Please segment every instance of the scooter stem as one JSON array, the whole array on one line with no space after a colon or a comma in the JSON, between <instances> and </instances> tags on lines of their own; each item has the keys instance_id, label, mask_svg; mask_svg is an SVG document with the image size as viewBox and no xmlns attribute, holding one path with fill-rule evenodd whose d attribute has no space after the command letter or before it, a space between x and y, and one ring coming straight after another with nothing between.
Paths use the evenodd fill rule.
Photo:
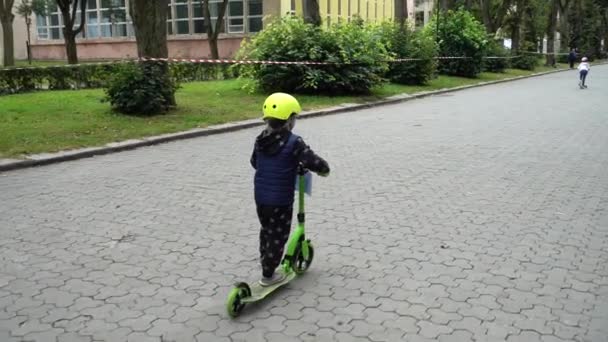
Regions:
<instances>
[{"instance_id":1,"label":"scooter stem","mask_svg":"<svg viewBox=\"0 0 608 342\"><path fill-rule=\"evenodd\" d=\"M306 185L305 182L305 176L304 174L300 174L298 175L299 183L299 208L297 217L298 219L298 223L304 224L305 220L305 208L304 206Z\"/></svg>"}]
</instances>

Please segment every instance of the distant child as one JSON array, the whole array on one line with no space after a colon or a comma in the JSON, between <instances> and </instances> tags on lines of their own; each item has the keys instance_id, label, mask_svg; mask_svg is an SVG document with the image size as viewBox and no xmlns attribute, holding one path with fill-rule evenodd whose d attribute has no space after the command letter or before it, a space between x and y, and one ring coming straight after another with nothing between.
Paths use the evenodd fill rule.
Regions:
<instances>
[{"instance_id":1,"label":"distant child","mask_svg":"<svg viewBox=\"0 0 608 342\"><path fill-rule=\"evenodd\" d=\"M328 163L312 151L305 143L302 138L292 132L297 116L301 110L300 104L293 96L282 93L275 93L267 98L263 107L263 118L267 125L265 129L256 139L250 163L256 169L254 185L257 213L261 226L259 246L263 276L259 283L263 286L270 286L285 280L285 275L280 272L274 272L281 262L285 244L289 238L291 225L298 165L326 177L330 171Z\"/></svg>"},{"instance_id":2,"label":"distant child","mask_svg":"<svg viewBox=\"0 0 608 342\"><path fill-rule=\"evenodd\" d=\"M582 90L583 89L587 88L586 83L585 85L586 78L589 72L590 68L587 57L583 57L581 62L578 67L580 81L579 82L579 86Z\"/></svg>"}]
</instances>

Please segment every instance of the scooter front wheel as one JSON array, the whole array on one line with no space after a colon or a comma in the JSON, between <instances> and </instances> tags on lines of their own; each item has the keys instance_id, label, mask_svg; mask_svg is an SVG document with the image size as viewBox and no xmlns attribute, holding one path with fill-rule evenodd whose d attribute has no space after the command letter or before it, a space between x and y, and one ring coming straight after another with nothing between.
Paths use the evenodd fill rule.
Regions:
<instances>
[{"instance_id":1,"label":"scooter front wheel","mask_svg":"<svg viewBox=\"0 0 608 342\"><path fill-rule=\"evenodd\" d=\"M251 290L248 284L242 282L237 284L230 292L227 299L226 305L227 311L230 317L234 318L238 316L245 306L245 303L242 302L242 299L246 298L251 296Z\"/></svg>"},{"instance_id":2,"label":"scooter front wheel","mask_svg":"<svg viewBox=\"0 0 608 342\"><path fill-rule=\"evenodd\" d=\"M314 256L314 249L309 239L299 244L295 251L294 255L293 268L296 274L300 275L304 273L310 266L313 260ZM308 249L308 255L309 256L305 257L303 251L303 246L306 242Z\"/></svg>"}]
</instances>

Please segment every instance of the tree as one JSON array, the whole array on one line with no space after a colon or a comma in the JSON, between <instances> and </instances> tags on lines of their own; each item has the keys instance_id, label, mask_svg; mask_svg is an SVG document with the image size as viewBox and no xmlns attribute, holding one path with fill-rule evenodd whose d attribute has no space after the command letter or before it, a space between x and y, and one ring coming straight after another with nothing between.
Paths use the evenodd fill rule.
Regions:
<instances>
[{"instance_id":1,"label":"tree","mask_svg":"<svg viewBox=\"0 0 608 342\"><path fill-rule=\"evenodd\" d=\"M514 0L508 11L505 19L505 23L509 31L511 40L511 49L514 54L518 54L520 47L521 31L524 13L525 13L525 4L527 0Z\"/></svg>"},{"instance_id":2,"label":"tree","mask_svg":"<svg viewBox=\"0 0 608 342\"><path fill-rule=\"evenodd\" d=\"M14 66L14 46L13 25L14 15L12 11L14 3L14 0L0 0L0 21L2 28L3 35L4 57L4 66Z\"/></svg>"},{"instance_id":3,"label":"tree","mask_svg":"<svg viewBox=\"0 0 608 342\"><path fill-rule=\"evenodd\" d=\"M220 6L218 16L214 27L211 22L211 12L209 6L209 0L201 0L201 5L203 10L205 31L206 31L212 59L219 59L218 38L219 34L222 30L224 24L224 20L225 14L228 4L229 0L222 0L219 6Z\"/></svg>"},{"instance_id":4,"label":"tree","mask_svg":"<svg viewBox=\"0 0 608 342\"><path fill-rule=\"evenodd\" d=\"M63 32L67 58L69 64L77 64L78 60L76 38L82 31L84 29L86 13L87 0L55 0L63 19ZM77 18L77 10L80 9L80 21L77 28L74 28Z\"/></svg>"},{"instance_id":5,"label":"tree","mask_svg":"<svg viewBox=\"0 0 608 342\"><path fill-rule=\"evenodd\" d=\"M487 32L490 34L494 34L503 26L507 14L512 5L512 0L478 0L479 11L482 22L483 22Z\"/></svg>"},{"instance_id":6,"label":"tree","mask_svg":"<svg viewBox=\"0 0 608 342\"><path fill-rule=\"evenodd\" d=\"M31 17L33 13L33 9L32 5L29 0L22 0L21 4L17 8L17 13L25 20L27 32L27 42L26 40L27 48L28 61L30 65L32 63L31 48L31 27L32 21Z\"/></svg>"},{"instance_id":7,"label":"tree","mask_svg":"<svg viewBox=\"0 0 608 342\"><path fill-rule=\"evenodd\" d=\"M602 39L608 36L606 24L606 7L608 7L605 0L572 0L566 10L566 17L562 25L563 35L567 42L568 46L578 49L579 52L586 55L591 58L594 58L602 55Z\"/></svg>"},{"instance_id":8,"label":"tree","mask_svg":"<svg viewBox=\"0 0 608 342\"><path fill-rule=\"evenodd\" d=\"M138 51L138 55L141 59L145 57L152 58L168 58L167 33L166 23L167 21L167 8L169 4L169 0L157 0L153 1L147 0L131 0L129 3L129 8L134 27ZM161 72L166 82L170 79L168 63L157 63L154 65L160 65L160 70L152 65L144 68L144 72L152 73ZM174 92L167 92L162 94L167 104L175 106L175 101Z\"/></svg>"},{"instance_id":9,"label":"tree","mask_svg":"<svg viewBox=\"0 0 608 342\"><path fill-rule=\"evenodd\" d=\"M318 0L303 0L303 10L304 22L312 24L316 26L321 26L322 20L320 14L320 8Z\"/></svg>"},{"instance_id":10,"label":"tree","mask_svg":"<svg viewBox=\"0 0 608 342\"><path fill-rule=\"evenodd\" d=\"M404 27L406 22L407 22L408 17L408 13L407 0L395 0L394 4L396 21L400 26L402 28Z\"/></svg>"},{"instance_id":11,"label":"tree","mask_svg":"<svg viewBox=\"0 0 608 342\"><path fill-rule=\"evenodd\" d=\"M555 66L556 61L554 53L555 39L557 28L558 17L560 4L558 3L562 0L551 0L550 7L549 16L547 24L547 30L546 34L547 38L547 52L545 66Z\"/></svg>"}]
</instances>

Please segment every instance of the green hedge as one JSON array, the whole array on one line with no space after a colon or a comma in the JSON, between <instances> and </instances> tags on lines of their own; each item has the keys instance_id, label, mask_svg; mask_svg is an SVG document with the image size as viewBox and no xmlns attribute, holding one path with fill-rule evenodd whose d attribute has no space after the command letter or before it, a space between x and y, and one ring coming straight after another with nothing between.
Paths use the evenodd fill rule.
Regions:
<instances>
[{"instance_id":1,"label":"green hedge","mask_svg":"<svg viewBox=\"0 0 608 342\"><path fill-rule=\"evenodd\" d=\"M488 41L486 32L484 26L469 12L463 9L456 11L450 11L437 17L436 15L424 29L429 35L437 38L439 45L439 55L444 56L467 57L466 59L453 59L441 60L439 63L439 72L443 74L474 78L482 71L483 61L483 57L486 56Z\"/></svg>"},{"instance_id":2,"label":"green hedge","mask_svg":"<svg viewBox=\"0 0 608 342\"><path fill-rule=\"evenodd\" d=\"M388 69L389 56L377 26L364 23L360 20L332 25L328 30L304 23L300 17L284 17L270 24L250 41L244 43L237 58L255 60L288 61L310 61L332 63L331 65L246 65L239 67L241 76L251 81L248 87L268 92L278 91L300 93L352 94L369 92L371 88L383 81L382 77Z\"/></svg>"},{"instance_id":3,"label":"green hedge","mask_svg":"<svg viewBox=\"0 0 608 342\"><path fill-rule=\"evenodd\" d=\"M52 90L98 88L104 87L112 77L125 63L118 62L114 63L86 64L71 66L16 68L0 69L0 95L47 89ZM170 67L172 76L176 82L186 82L222 79L235 77L235 71L229 65L194 63L171 63Z\"/></svg>"},{"instance_id":4,"label":"green hedge","mask_svg":"<svg viewBox=\"0 0 608 342\"><path fill-rule=\"evenodd\" d=\"M434 58L437 54L437 45L433 37L428 35L421 31L417 31L406 25L402 26L394 23L387 22L379 26L384 39L384 43L392 57L396 59L404 59L411 58L416 60L401 62L396 61L390 64L386 77L393 82L401 84L418 85L426 84L436 74L437 62Z\"/></svg>"},{"instance_id":5,"label":"green hedge","mask_svg":"<svg viewBox=\"0 0 608 342\"><path fill-rule=\"evenodd\" d=\"M513 59L512 63L512 67L517 69L526 70L534 70L538 65L540 61L543 56L538 54L522 52L518 58ZM534 47L532 43L527 42L523 42L521 46L521 51L533 51Z\"/></svg>"},{"instance_id":6,"label":"green hedge","mask_svg":"<svg viewBox=\"0 0 608 342\"><path fill-rule=\"evenodd\" d=\"M485 58L483 62L483 70L489 72L501 73L505 71L510 65L510 59L508 58L510 54L508 50L504 47L500 41L491 41L488 46L488 51L487 53L489 57L502 57L500 58Z\"/></svg>"}]
</instances>

